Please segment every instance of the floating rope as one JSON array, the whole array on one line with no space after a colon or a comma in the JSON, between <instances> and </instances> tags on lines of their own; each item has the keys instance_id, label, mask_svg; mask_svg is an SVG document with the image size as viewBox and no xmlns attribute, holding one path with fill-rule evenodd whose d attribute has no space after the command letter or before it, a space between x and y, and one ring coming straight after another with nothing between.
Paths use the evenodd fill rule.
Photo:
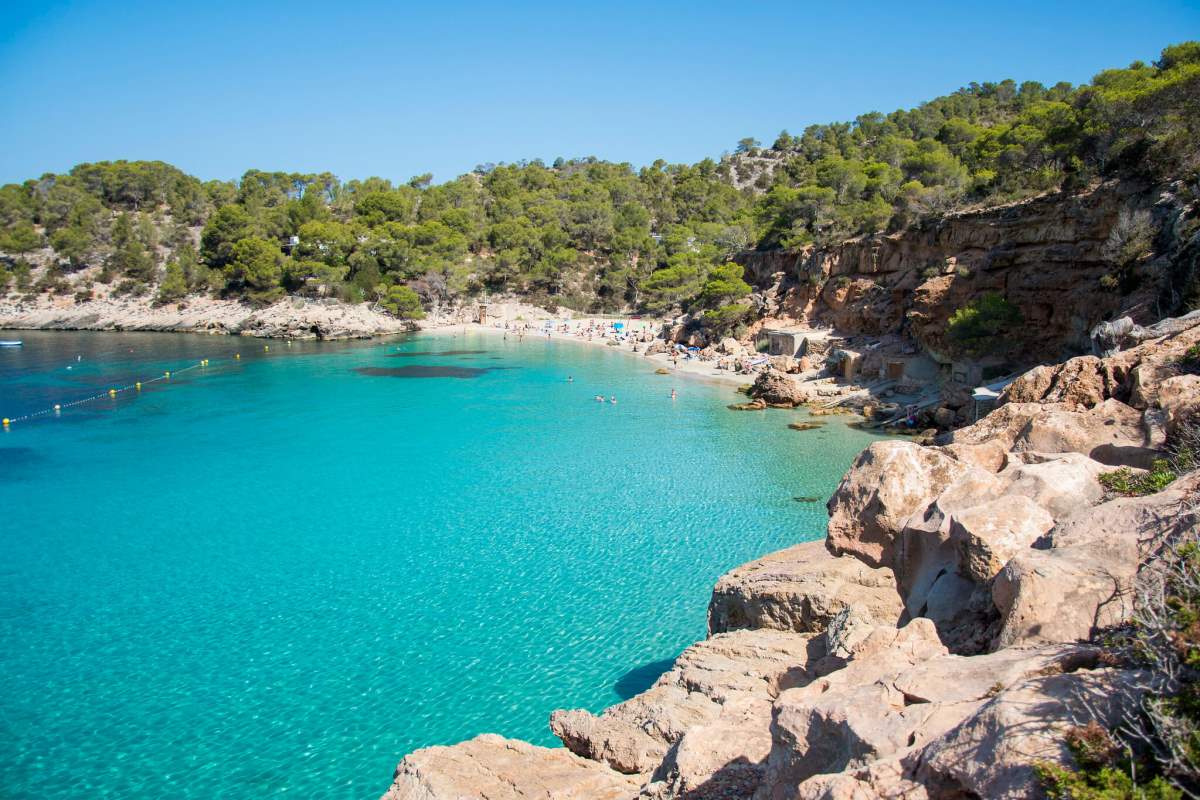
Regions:
<instances>
[{"instance_id":1,"label":"floating rope","mask_svg":"<svg viewBox=\"0 0 1200 800\"><path fill-rule=\"evenodd\" d=\"M177 375L209 365L209 359L204 359L197 363L172 372L166 370L162 375L124 386L111 388L102 393L66 403L56 404L50 408L11 418L3 418L0 422L5 429L12 423L27 421L51 414L58 414L63 410L106 398L114 399L121 393L132 391L141 391L143 386L170 379L173 374ZM239 353L235 358L241 358Z\"/></svg>"}]
</instances>

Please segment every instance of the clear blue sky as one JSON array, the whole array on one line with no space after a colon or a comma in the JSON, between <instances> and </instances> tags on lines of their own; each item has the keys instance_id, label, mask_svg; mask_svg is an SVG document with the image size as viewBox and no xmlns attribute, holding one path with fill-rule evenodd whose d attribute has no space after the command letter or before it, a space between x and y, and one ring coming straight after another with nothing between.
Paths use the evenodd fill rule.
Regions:
<instances>
[{"instance_id":1,"label":"clear blue sky","mask_svg":"<svg viewBox=\"0 0 1200 800\"><path fill-rule=\"evenodd\" d=\"M851 119L861 112L911 106L970 82L1002 79L1083 82L1100 69L1154 58L1165 44L1200 38L1200 1L943 3L671 2L327 2L140 2L34 2L3 0L0 17L0 182L21 180L95 159L163 159L205 179L237 177L248 168L334 172L344 178L377 175L399 180L430 170L443 181L485 162L592 155L642 165L659 158L690 162L731 149L744 135L770 141L783 127L797 133L810 123Z\"/></svg>"}]
</instances>

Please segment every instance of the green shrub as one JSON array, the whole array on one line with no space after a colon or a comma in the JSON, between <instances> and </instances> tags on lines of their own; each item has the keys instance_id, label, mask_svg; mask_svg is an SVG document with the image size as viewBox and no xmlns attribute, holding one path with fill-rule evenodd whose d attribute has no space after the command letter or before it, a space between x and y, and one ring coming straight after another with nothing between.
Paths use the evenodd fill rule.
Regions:
<instances>
[{"instance_id":1,"label":"green shrub","mask_svg":"<svg viewBox=\"0 0 1200 800\"><path fill-rule=\"evenodd\" d=\"M1135 474L1126 466L1099 476L1100 483L1112 492L1128 496L1142 496L1155 493L1162 490L1176 479L1177 475L1169 461L1165 459L1155 459L1152 464L1152 468L1146 472Z\"/></svg>"},{"instance_id":2,"label":"green shrub","mask_svg":"<svg viewBox=\"0 0 1200 800\"><path fill-rule=\"evenodd\" d=\"M1181 800L1183 794L1160 775L1154 775L1146 782L1139 784L1133 776L1140 773L1131 763L1128 754L1101 725L1093 722L1083 727L1074 729L1067 734L1067 744L1077 764L1077 769L1065 768L1056 764L1040 764L1035 768L1038 778L1049 797L1055 800Z\"/></svg>"},{"instance_id":3,"label":"green shrub","mask_svg":"<svg viewBox=\"0 0 1200 800\"><path fill-rule=\"evenodd\" d=\"M1178 360L1177 365L1182 372L1193 374L1200 374L1200 344L1196 344L1188 348Z\"/></svg>"},{"instance_id":4,"label":"green shrub","mask_svg":"<svg viewBox=\"0 0 1200 800\"><path fill-rule=\"evenodd\" d=\"M948 341L955 352L972 356L999 355L1009 351L1014 347L1013 334L1023 320L1023 316L1018 309L998 293L988 292L974 299L966 306L955 311L948 320L946 333Z\"/></svg>"}]
</instances>

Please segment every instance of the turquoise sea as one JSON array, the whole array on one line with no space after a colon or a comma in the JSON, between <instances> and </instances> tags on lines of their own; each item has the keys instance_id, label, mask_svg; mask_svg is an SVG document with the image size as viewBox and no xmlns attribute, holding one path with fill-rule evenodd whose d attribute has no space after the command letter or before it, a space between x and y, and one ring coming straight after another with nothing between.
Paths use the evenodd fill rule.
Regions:
<instances>
[{"instance_id":1,"label":"turquoise sea","mask_svg":"<svg viewBox=\"0 0 1200 800\"><path fill-rule=\"evenodd\" d=\"M371 343L301 343L187 335L22 332L23 349L0 349L0 415L14 418L175 370L172 379L11 425L0 437L0 792L4 798L254 798L282 794L306 798L377 798L404 752L489 731L552 745L547 716L556 707L602 708L646 687L683 647L704 636L706 601L715 578L735 564L823 533L825 505L794 498L827 497L869 436L834 422L819 430L795 433L784 426L800 412L731 413L731 387L654 374L647 362L600 347L488 335L422 335ZM618 396L617 405L593 401L596 393Z\"/></svg>"}]
</instances>

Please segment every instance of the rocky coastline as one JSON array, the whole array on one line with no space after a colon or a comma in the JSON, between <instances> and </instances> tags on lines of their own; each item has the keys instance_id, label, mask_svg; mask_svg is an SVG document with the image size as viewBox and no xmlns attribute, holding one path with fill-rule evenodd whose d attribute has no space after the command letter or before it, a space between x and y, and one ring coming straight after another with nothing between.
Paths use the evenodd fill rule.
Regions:
<instances>
[{"instance_id":1,"label":"rocky coastline","mask_svg":"<svg viewBox=\"0 0 1200 800\"><path fill-rule=\"evenodd\" d=\"M1200 346L1200 320L1191 319L1126 349L1033 369L1011 382L993 413L929 446L896 439L878 442L860 454L829 502L826 541L800 544L737 568L718 581L709 606L709 637L685 650L650 689L597 715L581 710L555 711L548 724L566 748L543 748L487 734L457 745L420 749L402 759L383 800L438 800L442 798L728 798L831 800L843 798L1019 798L1040 796L1039 769L1074 763L1066 732L1088 720L1111 728L1137 707L1151 684L1145 672L1108 659L1096 636L1131 617L1138 584L1167 550L1200 534L1200 470L1182 474L1164 490L1136 497L1114 495L1098 478L1115 469L1141 470L1200 414L1200 376L1178 366Z\"/></svg>"},{"instance_id":2,"label":"rocky coastline","mask_svg":"<svg viewBox=\"0 0 1200 800\"><path fill-rule=\"evenodd\" d=\"M415 330L415 323L390 316L366 303L352 304L337 301L290 297L266 306L256 307L234 300L226 300L203 296L193 296L182 302L156 304L146 298L108 296L76 303L71 297L56 298L43 295L34 300L0 297L0 329L176 332L289 339L361 339Z\"/></svg>"}]
</instances>

